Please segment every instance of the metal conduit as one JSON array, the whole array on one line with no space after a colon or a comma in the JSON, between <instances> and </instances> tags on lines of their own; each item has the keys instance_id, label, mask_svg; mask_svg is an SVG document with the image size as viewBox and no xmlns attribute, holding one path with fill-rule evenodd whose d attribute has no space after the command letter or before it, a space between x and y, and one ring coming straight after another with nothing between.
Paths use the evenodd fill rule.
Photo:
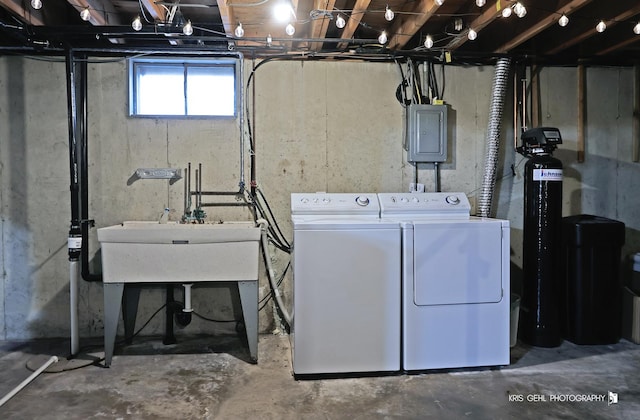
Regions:
<instances>
[{"instance_id":1,"label":"metal conduit","mask_svg":"<svg viewBox=\"0 0 640 420\"><path fill-rule=\"evenodd\" d=\"M496 170L498 159L500 136L501 122L507 87L511 60L508 58L502 58L497 61L495 71L487 132L485 163L485 167L482 185L482 188L478 202L478 215L482 217L490 217L492 208L493 195L495 187L496 177Z\"/></svg>"}]
</instances>

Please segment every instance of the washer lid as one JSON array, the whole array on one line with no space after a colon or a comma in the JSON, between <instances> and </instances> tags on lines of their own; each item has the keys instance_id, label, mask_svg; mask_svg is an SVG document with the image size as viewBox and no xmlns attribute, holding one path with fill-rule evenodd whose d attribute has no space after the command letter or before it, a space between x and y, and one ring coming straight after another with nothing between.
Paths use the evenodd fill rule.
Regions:
<instances>
[{"instance_id":1,"label":"washer lid","mask_svg":"<svg viewBox=\"0 0 640 420\"><path fill-rule=\"evenodd\" d=\"M422 218L445 219L469 219L471 207L467 197L464 193L458 192L438 192L436 193L379 193L378 196L380 202L381 212L381 216L400 216L404 217L409 216L413 219L416 217Z\"/></svg>"},{"instance_id":2,"label":"washer lid","mask_svg":"<svg viewBox=\"0 0 640 420\"><path fill-rule=\"evenodd\" d=\"M413 242L415 251L411 257L414 271L414 302L417 306L484 303L494 303L502 301L503 282L509 281L508 274L503 273L503 266L510 256L504 254L509 247L503 247L502 223L491 223L449 222L443 221L436 223L414 223Z\"/></svg>"},{"instance_id":3,"label":"washer lid","mask_svg":"<svg viewBox=\"0 0 640 420\"><path fill-rule=\"evenodd\" d=\"M316 215L337 216L341 217L347 215L370 216L378 219L380 210L378 199L376 193L291 193L291 212L292 216L301 215Z\"/></svg>"}]
</instances>

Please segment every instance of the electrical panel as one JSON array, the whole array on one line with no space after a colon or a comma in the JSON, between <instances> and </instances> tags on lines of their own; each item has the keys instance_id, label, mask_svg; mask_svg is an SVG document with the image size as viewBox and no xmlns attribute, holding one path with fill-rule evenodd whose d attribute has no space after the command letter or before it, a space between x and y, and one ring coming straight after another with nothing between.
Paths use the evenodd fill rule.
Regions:
<instances>
[{"instance_id":1,"label":"electrical panel","mask_svg":"<svg viewBox=\"0 0 640 420\"><path fill-rule=\"evenodd\" d=\"M407 117L407 128L405 144L405 148L407 151L407 160L410 162L443 162L447 160L447 105L421 105L413 104L406 107Z\"/></svg>"}]
</instances>

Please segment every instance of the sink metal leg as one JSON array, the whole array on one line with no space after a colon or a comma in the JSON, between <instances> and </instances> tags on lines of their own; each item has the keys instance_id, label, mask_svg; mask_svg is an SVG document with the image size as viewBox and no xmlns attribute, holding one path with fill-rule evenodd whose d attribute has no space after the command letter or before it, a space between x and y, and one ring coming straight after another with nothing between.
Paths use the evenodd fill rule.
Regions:
<instances>
[{"instance_id":1,"label":"sink metal leg","mask_svg":"<svg viewBox=\"0 0 640 420\"><path fill-rule=\"evenodd\" d=\"M106 368L110 366L114 350L115 341L117 330L118 321L122 303L122 299L124 288L124 283L103 283L104 303L104 336L105 364Z\"/></svg>"},{"instance_id":2,"label":"sink metal leg","mask_svg":"<svg viewBox=\"0 0 640 420\"><path fill-rule=\"evenodd\" d=\"M133 284L129 284L124 287L123 308L124 331L126 343L131 345L133 336L135 332L135 324L137 313L141 288L140 286Z\"/></svg>"},{"instance_id":3,"label":"sink metal leg","mask_svg":"<svg viewBox=\"0 0 640 420\"><path fill-rule=\"evenodd\" d=\"M252 281L239 281L238 286L247 339L251 358L254 362L258 362L257 346L258 348L258 280Z\"/></svg>"}]
</instances>

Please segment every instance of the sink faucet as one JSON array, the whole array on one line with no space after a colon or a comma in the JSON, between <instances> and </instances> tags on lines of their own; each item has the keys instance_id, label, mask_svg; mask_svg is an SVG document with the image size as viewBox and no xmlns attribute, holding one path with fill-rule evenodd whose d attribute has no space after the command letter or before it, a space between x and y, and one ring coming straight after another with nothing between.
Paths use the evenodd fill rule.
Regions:
<instances>
[{"instance_id":1,"label":"sink faucet","mask_svg":"<svg viewBox=\"0 0 640 420\"><path fill-rule=\"evenodd\" d=\"M157 222L161 224L165 224L168 222L168 218L170 210L169 208L164 208L164 210L162 214L159 219L159 222Z\"/></svg>"}]
</instances>

